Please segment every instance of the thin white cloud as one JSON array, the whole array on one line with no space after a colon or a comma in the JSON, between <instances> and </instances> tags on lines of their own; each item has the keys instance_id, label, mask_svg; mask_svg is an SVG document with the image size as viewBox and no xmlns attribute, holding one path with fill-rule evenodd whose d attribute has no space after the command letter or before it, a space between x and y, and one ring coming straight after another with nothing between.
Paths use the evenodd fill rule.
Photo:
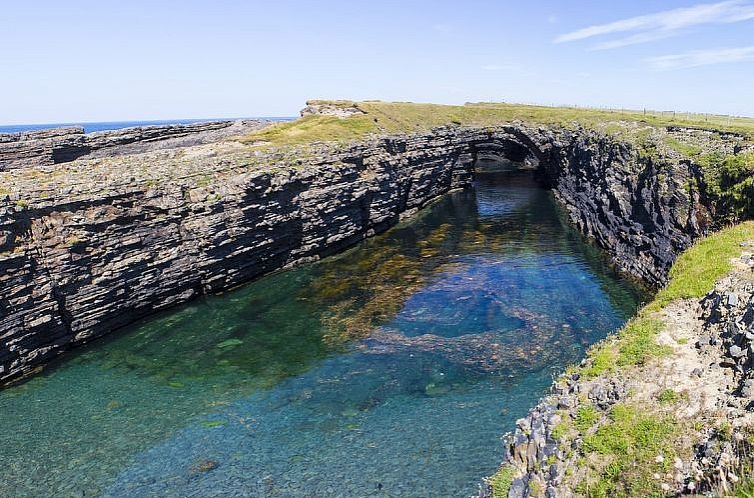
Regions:
<instances>
[{"instance_id":1,"label":"thin white cloud","mask_svg":"<svg viewBox=\"0 0 754 498\"><path fill-rule=\"evenodd\" d=\"M606 50L655 41L675 36L673 32L649 32L647 33L641 33L618 39L599 43L591 47L591 50Z\"/></svg>"},{"instance_id":2,"label":"thin white cloud","mask_svg":"<svg viewBox=\"0 0 754 498\"><path fill-rule=\"evenodd\" d=\"M629 18L605 24L591 26L558 36L553 42L562 43L590 39L594 37L621 34L629 34L627 36L595 45L594 49L608 49L643 43L673 36L683 29L708 24L729 24L754 19L754 2L750 0L730 0L716 3L698 4L693 6L664 11L652 14Z\"/></svg>"},{"instance_id":3,"label":"thin white cloud","mask_svg":"<svg viewBox=\"0 0 754 498\"><path fill-rule=\"evenodd\" d=\"M740 47L717 49L691 51L686 53L654 57L646 60L652 69L659 70L671 70L697 67L716 64L741 62L746 61L754 61L754 46Z\"/></svg>"}]
</instances>

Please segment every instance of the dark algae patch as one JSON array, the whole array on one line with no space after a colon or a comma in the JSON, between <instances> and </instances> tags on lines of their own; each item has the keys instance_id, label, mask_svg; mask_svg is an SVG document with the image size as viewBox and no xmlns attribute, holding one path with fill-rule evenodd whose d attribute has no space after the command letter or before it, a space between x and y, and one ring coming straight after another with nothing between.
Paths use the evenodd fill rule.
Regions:
<instances>
[{"instance_id":1,"label":"dark algae patch","mask_svg":"<svg viewBox=\"0 0 754 498\"><path fill-rule=\"evenodd\" d=\"M0 391L2 477L0 491L3 497L52 496L203 496L244 490L249 496L468 496L475 492L482 476L493 474L502 457L499 439L547 388L553 375L582 357L591 345L622 325L635 310L644 294L612 272L602 258L565 224L550 192L539 188L527 174L480 174L474 189L451 193L412 219L337 256L269 276L234 291L201 299L140 323L107 340L96 343L29 382ZM510 475L496 477L496 490L510 485ZM587 425L594 414L584 413L579 423Z\"/></svg>"}]
</instances>

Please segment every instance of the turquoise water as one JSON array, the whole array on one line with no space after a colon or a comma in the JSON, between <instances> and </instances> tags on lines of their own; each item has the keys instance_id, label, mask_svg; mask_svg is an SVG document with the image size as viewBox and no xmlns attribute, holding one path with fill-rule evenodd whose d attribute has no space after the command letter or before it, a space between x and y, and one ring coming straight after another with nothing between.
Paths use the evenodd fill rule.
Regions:
<instances>
[{"instance_id":1,"label":"turquoise water","mask_svg":"<svg viewBox=\"0 0 754 498\"><path fill-rule=\"evenodd\" d=\"M410 221L337 257L269 276L225 295L208 297L138 324L111 339L97 342L27 383L0 392L0 497L75 496L139 497L234 496L252 497L469 496L483 477L494 472L503 454L500 439L546 390L554 374L582 357L586 348L623 323L643 297L640 291L616 276L597 252L566 226L550 195L521 173L480 175L474 189L450 194Z\"/></svg>"}]
</instances>

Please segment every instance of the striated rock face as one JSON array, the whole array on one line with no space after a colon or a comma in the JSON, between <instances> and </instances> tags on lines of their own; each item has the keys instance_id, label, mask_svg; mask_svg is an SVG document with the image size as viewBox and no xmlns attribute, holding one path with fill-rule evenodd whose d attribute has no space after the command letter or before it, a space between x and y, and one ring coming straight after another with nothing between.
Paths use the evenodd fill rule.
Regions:
<instances>
[{"instance_id":1,"label":"striated rock face","mask_svg":"<svg viewBox=\"0 0 754 498\"><path fill-rule=\"evenodd\" d=\"M708 209L701 202L700 193L693 188L702 173L686 163L644 158L630 145L589 134L571 137L570 143L558 151L559 157L546 166L554 194L567 211L571 222L583 233L609 252L617 267L653 286L659 286L665 282L669 270L676 256L708 230L711 221Z\"/></svg>"},{"instance_id":2,"label":"striated rock face","mask_svg":"<svg viewBox=\"0 0 754 498\"><path fill-rule=\"evenodd\" d=\"M0 173L0 383L25 375L67 349L128 324L144 316L203 294L224 290L280 268L330 255L390 226L448 191L470 184L476 158L497 156L540 167L540 176L550 185L575 225L609 252L619 267L652 284L661 284L674 257L706 229L703 205L685 182L697 173L683 163L645 161L634 148L591 131L537 128L517 124L485 129L455 127L439 128L428 134L396 135L349 146L318 145L269 153L235 143L222 143L101 159L82 160L51 166L51 157L22 161L24 167ZM103 144L119 142L119 134L106 134ZM40 142L55 137L17 142Z\"/></svg>"},{"instance_id":3,"label":"striated rock face","mask_svg":"<svg viewBox=\"0 0 754 498\"><path fill-rule=\"evenodd\" d=\"M220 154L211 149L190 163L164 155L140 156L136 162L150 164L143 178L126 161L113 171L108 162L78 161L61 175L58 169L36 172L50 181L61 180L46 194L35 176L17 174L11 181L31 200L3 201L0 214L0 382L23 375L74 345L107 333L148 314L203 294L227 289L274 270L336 252L396 223L401 216L415 211L451 189L466 186L471 178L472 157L465 146L449 147L447 141L433 136L385 140L308 160L305 165L285 163L285 158L270 157L270 166L249 166L249 152Z\"/></svg>"},{"instance_id":4,"label":"striated rock face","mask_svg":"<svg viewBox=\"0 0 754 498\"><path fill-rule=\"evenodd\" d=\"M257 120L241 120L237 121L220 121L185 124L136 127L85 134L82 127L71 127L12 134L0 134L0 171L27 167L49 165L68 162L81 158L108 157L147 152L155 150L190 146L211 143L227 137L245 134L269 125L269 121Z\"/></svg>"}]
</instances>

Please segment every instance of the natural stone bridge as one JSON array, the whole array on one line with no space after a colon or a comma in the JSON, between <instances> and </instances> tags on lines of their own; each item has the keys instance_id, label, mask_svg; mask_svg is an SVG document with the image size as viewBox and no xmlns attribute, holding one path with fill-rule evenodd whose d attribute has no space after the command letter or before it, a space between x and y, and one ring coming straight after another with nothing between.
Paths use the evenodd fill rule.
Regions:
<instances>
[{"instance_id":1,"label":"natural stone bridge","mask_svg":"<svg viewBox=\"0 0 754 498\"><path fill-rule=\"evenodd\" d=\"M28 374L68 349L125 326L144 316L205 294L226 290L277 269L322 258L388 228L450 190L470 185L478 159L501 158L536 168L540 179L553 190L575 227L608 251L618 267L655 286L663 282L675 256L706 230L707 211L688 181L699 175L687 163L647 160L631 145L593 131L533 127L518 124L486 128L446 127L424 134L388 136L348 146L321 145L283 151L264 152L231 142L123 156L114 159L80 160L57 165L34 160L0 174L0 384Z\"/></svg>"}]
</instances>

